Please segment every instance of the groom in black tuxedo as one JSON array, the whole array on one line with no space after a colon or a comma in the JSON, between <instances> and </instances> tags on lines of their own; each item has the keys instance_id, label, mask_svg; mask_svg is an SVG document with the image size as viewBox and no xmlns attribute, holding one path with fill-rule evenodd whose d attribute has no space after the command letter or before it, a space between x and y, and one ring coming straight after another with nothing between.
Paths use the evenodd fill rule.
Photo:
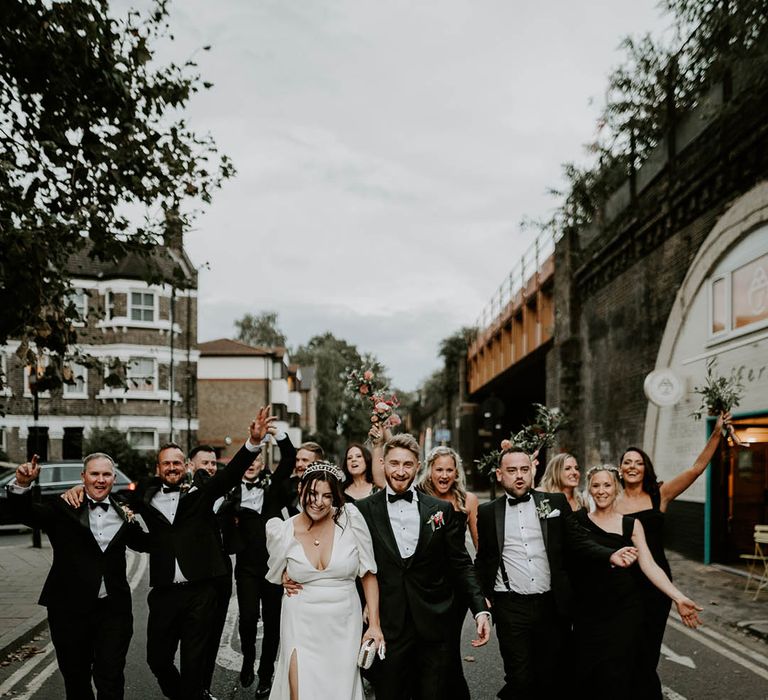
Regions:
<instances>
[{"instance_id":1,"label":"groom in black tuxedo","mask_svg":"<svg viewBox=\"0 0 768 700\"><path fill-rule=\"evenodd\" d=\"M371 534L378 571L381 625L386 643L386 659L379 664L373 679L377 700L406 700L410 698L444 700L451 697L451 663L454 647L451 635L455 633L454 596L465 596L476 619L478 638L472 645L479 646L486 644L490 636L490 617L464 543L463 535L450 504L415 490L412 485L419 466L419 445L411 435L399 434L389 440L384 447L384 466L387 483L386 489L356 503L367 523Z\"/></svg>"},{"instance_id":2,"label":"groom in black tuxedo","mask_svg":"<svg viewBox=\"0 0 768 700\"><path fill-rule=\"evenodd\" d=\"M30 486L41 470L35 459L17 468L15 482L9 485L8 505L24 524L45 529L55 555L38 603L47 607L50 632L60 670L64 678L66 697L71 700L93 700L92 679L100 700L121 700L124 696L124 666L133 628L131 593L126 577L126 545L138 551L147 551L148 538L130 512L121 507L110 495L115 476L113 459L104 453L95 453L85 457L82 475L85 498L76 510L59 499L44 503L32 503Z\"/></svg>"},{"instance_id":3,"label":"groom in black tuxedo","mask_svg":"<svg viewBox=\"0 0 768 700\"><path fill-rule=\"evenodd\" d=\"M498 694L498 698L553 697L566 689L567 677L553 669L552 662L560 657L570 622L571 588L566 568L569 558L587 558L610 562L614 566L627 567L637 559L637 551L631 546L614 552L591 541L573 515L567 499L563 494L538 492L532 489L535 470L528 455L521 448L511 447L502 452L496 474L506 493L492 502L482 504L478 511L478 549L475 565L485 596L491 601L504 668L506 685Z\"/></svg>"}]
</instances>

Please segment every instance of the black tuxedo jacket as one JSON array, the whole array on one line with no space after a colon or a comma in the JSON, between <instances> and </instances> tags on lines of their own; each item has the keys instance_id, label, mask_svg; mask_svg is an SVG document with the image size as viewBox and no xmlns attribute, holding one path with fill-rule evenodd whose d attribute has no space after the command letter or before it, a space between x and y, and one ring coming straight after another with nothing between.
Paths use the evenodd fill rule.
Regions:
<instances>
[{"instance_id":1,"label":"black tuxedo jacket","mask_svg":"<svg viewBox=\"0 0 768 700\"><path fill-rule=\"evenodd\" d=\"M569 615L572 597L572 590L568 574L568 565L572 559L577 563L579 558L607 561L613 550L594 543L576 519L564 494L532 491L532 496L537 508L543 514L547 509L551 514L558 510L559 514L553 517L540 517L539 522L547 554L551 578L551 588L558 611L563 615ZM478 535L478 548L475 565L484 595L491 599L500 565L504 543L505 520L507 505L507 495L479 506L477 519Z\"/></svg>"},{"instance_id":2,"label":"black tuxedo jacket","mask_svg":"<svg viewBox=\"0 0 768 700\"><path fill-rule=\"evenodd\" d=\"M58 498L46 503L33 503L30 493L18 494L8 493L8 503L22 523L45 530L49 538L53 552L53 562L38 603L45 606L64 606L76 609L80 606L93 605L97 599L103 577L108 595L115 600L122 596L130 608L130 588L126 578L126 564L125 551L126 545L137 551L149 551L150 541L137 522L130 522L121 506L110 496L110 505L123 518L123 523L103 553L90 529L89 518L89 507L85 501L77 510Z\"/></svg>"},{"instance_id":3,"label":"black tuxedo jacket","mask_svg":"<svg viewBox=\"0 0 768 700\"><path fill-rule=\"evenodd\" d=\"M237 555L237 573L246 572L261 576L265 574L268 555L266 544L265 523L270 518L279 517L283 502L283 492L285 484L290 478L295 466L296 451L288 436L277 442L280 452L280 461L274 472L266 474L266 481L264 485L264 501L261 513L240 507L242 489L239 483L229 492L220 512L226 553Z\"/></svg>"},{"instance_id":4,"label":"black tuxedo jacket","mask_svg":"<svg viewBox=\"0 0 768 700\"><path fill-rule=\"evenodd\" d=\"M365 519L371 534L378 571L377 575L380 594L380 614L382 630L386 639L397 639L407 626L413 625L418 635L425 641L438 641L446 639L455 625L453 606L455 595L465 596L474 615L487 609L471 561L464 544L464 531L457 519L450 504L420 492L417 499L422 526L414 555L404 560L400 555L388 516L386 491L382 490L355 503ZM441 512L444 524L433 529L431 518Z\"/></svg>"},{"instance_id":5,"label":"black tuxedo jacket","mask_svg":"<svg viewBox=\"0 0 768 700\"><path fill-rule=\"evenodd\" d=\"M243 445L226 466L213 477L181 494L173 524L151 504L152 499L162 487L159 479L152 480L149 485L137 492L131 503L147 524L152 544L150 555L150 587L172 584L175 573L175 560L177 560L182 573L188 581L192 582L230 574L230 569L223 550L218 523L212 509L216 499L224 495L241 481L242 476L257 455Z\"/></svg>"}]
</instances>

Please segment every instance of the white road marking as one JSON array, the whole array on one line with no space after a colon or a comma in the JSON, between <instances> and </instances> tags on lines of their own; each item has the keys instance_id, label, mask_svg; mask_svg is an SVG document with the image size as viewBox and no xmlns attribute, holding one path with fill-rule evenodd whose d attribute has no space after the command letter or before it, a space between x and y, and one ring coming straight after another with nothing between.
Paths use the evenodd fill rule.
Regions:
<instances>
[{"instance_id":1,"label":"white road marking","mask_svg":"<svg viewBox=\"0 0 768 700\"><path fill-rule=\"evenodd\" d=\"M38 665L49 657L54 651L53 643L49 643L41 652L28 660L0 686L0 696L6 694L28 676ZM44 668L26 685L25 690L22 694L14 695L15 700L29 700L41 687L45 682L59 668L55 659ZM126 550L127 556L126 567L128 571L135 566L134 572L130 579L130 587L133 592L144 575L148 562L148 556L135 553L131 550Z\"/></svg>"},{"instance_id":2,"label":"white road marking","mask_svg":"<svg viewBox=\"0 0 768 700\"><path fill-rule=\"evenodd\" d=\"M762 668L732 651L713 639L711 639L699 632L690 629L673 619L668 619L668 625L674 629L686 635L711 649L746 669L751 671L762 678L768 680L768 670Z\"/></svg>"},{"instance_id":3,"label":"white road marking","mask_svg":"<svg viewBox=\"0 0 768 700\"><path fill-rule=\"evenodd\" d=\"M666 686L662 686L662 693L663 697L669 700L687 700L686 697L678 693L672 689Z\"/></svg>"},{"instance_id":4,"label":"white road marking","mask_svg":"<svg viewBox=\"0 0 768 700\"><path fill-rule=\"evenodd\" d=\"M701 627L698 631L709 636L718 641L731 647L739 652L743 655L768 667L768 656L760 653L714 630L707 627Z\"/></svg>"},{"instance_id":5,"label":"white road marking","mask_svg":"<svg viewBox=\"0 0 768 700\"><path fill-rule=\"evenodd\" d=\"M695 669L696 667L695 663L690 657L677 654L671 648L664 644L661 645L661 653L668 661L673 662L691 669Z\"/></svg>"}]
</instances>

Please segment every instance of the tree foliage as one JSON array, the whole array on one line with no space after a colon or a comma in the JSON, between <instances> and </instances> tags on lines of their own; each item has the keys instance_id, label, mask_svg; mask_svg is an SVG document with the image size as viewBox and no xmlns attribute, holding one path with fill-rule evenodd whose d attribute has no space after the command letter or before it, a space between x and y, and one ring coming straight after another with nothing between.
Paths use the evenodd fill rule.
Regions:
<instances>
[{"instance_id":1,"label":"tree foliage","mask_svg":"<svg viewBox=\"0 0 768 700\"><path fill-rule=\"evenodd\" d=\"M77 319L75 307L67 298L71 290L66 266L73 254L85 251L95 260L115 262L132 253L146 258L148 281L158 281L160 273L153 254L164 235L179 236L190 224L197 206L210 202L213 190L234 173L229 159L219 156L211 136L194 134L180 114L193 93L206 87L193 63L157 65L153 45L161 38L170 37L167 21L167 0L154 0L147 15L132 11L121 17L112 17L107 0L10 0L3 4L3 27L0 33L0 250L0 345L10 338L22 339L21 355L31 364L35 359L30 343L63 356L78 339L71 322Z\"/></svg>"},{"instance_id":2,"label":"tree foliage","mask_svg":"<svg viewBox=\"0 0 768 700\"><path fill-rule=\"evenodd\" d=\"M87 455L96 452L103 452L112 457L120 469L132 479L137 480L149 474L154 464L154 455L145 455L131 447L124 433L112 427L92 429L83 443L83 454Z\"/></svg>"},{"instance_id":3,"label":"tree foliage","mask_svg":"<svg viewBox=\"0 0 768 700\"><path fill-rule=\"evenodd\" d=\"M379 377L385 374L383 366L371 354L361 355L355 346L327 332L314 337L291 353L292 360L304 366L314 366L317 385L317 439L329 455L338 454L348 441L365 439L370 427L370 407L346 395L345 390L348 370L366 365L374 370Z\"/></svg>"},{"instance_id":4,"label":"tree foliage","mask_svg":"<svg viewBox=\"0 0 768 700\"><path fill-rule=\"evenodd\" d=\"M768 79L768 5L762 0L663 0L662 7L672 21L672 39L664 41L648 34L638 37L626 37L621 43L624 59L609 75L605 102L599 117L595 139L586 146L587 164L581 165L570 162L563 166L564 187L550 190L559 202L552 218L535 223L542 230L561 230L578 229L592 222L601 223L602 209L607 200L673 128L680 115L693 109L712 85L723 84L727 94L733 67L738 66L741 81L752 89L764 88Z\"/></svg>"},{"instance_id":5,"label":"tree foliage","mask_svg":"<svg viewBox=\"0 0 768 700\"><path fill-rule=\"evenodd\" d=\"M242 319L235 321L239 340L252 346L279 347L286 347L286 335L278 327L278 313L271 311L266 311L255 316L249 313L244 315Z\"/></svg>"}]
</instances>

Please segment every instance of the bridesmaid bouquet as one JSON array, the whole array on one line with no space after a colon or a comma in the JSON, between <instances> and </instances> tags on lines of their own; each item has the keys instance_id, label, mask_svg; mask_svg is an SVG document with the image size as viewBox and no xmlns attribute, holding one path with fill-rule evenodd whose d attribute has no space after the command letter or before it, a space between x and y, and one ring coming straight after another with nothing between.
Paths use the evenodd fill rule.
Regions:
<instances>
[{"instance_id":1,"label":"bridesmaid bouquet","mask_svg":"<svg viewBox=\"0 0 768 700\"><path fill-rule=\"evenodd\" d=\"M716 358L712 358L707 361L706 368L705 382L703 386L694 388L694 393L701 395L701 403L698 409L691 414L695 420L700 420L705 414L714 416L729 412L738 405L743 395L744 387L737 372L734 368L728 378L715 373ZM732 425L728 422L722 429L722 436L731 438L734 444L740 446L750 446L738 439Z\"/></svg>"},{"instance_id":2,"label":"bridesmaid bouquet","mask_svg":"<svg viewBox=\"0 0 768 700\"><path fill-rule=\"evenodd\" d=\"M346 391L353 398L358 398L365 402L371 402L371 423L386 427L393 427L400 424L401 420L395 411L401 405L395 393L389 393L385 383L377 377L373 369L365 366L359 369L353 369L348 372L347 377Z\"/></svg>"},{"instance_id":3,"label":"bridesmaid bouquet","mask_svg":"<svg viewBox=\"0 0 768 700\"><path fill-rule=\"evenodd\" d=\"M559 408L548 408L542 404L534 403L536 410L534 423L525 426L517 433L511 436L510 440L513 445L523 448L530 455L534 455L544 448L553 446L557 432L567 425L567 419Z\"/></svg>"},{"instance_id":4,"label":"bridesmaid bouquet","mask_svg":"<svg viewBox=\"0 0 768 700\"><path fill-rule=\"evenodd\" d=\"M371 423L377 423L384 427L393 427L401 423L400 417L395 413L395 409L400 405L398 398L395 394L389 395L382 391L374 393L371 399L372 407Z\"/></svg>"},{"instance_id":5,"label":"bridesmaid bouquet","mask_svg":"<svg viewBox=\"0 0 768 700\"><path fill-rule=\"evenodd\" d=\"M706 368L705 384L701 387L694 387L694 393L701 395L701 404L698 410L694 411L692 415L696 420L700 420L705 413L709 415L717 415L730 411L739 404L743 394L743 385L734 368L729 378L715 374L716 357L707 361Z\"/></svg>"}]
</instances>

